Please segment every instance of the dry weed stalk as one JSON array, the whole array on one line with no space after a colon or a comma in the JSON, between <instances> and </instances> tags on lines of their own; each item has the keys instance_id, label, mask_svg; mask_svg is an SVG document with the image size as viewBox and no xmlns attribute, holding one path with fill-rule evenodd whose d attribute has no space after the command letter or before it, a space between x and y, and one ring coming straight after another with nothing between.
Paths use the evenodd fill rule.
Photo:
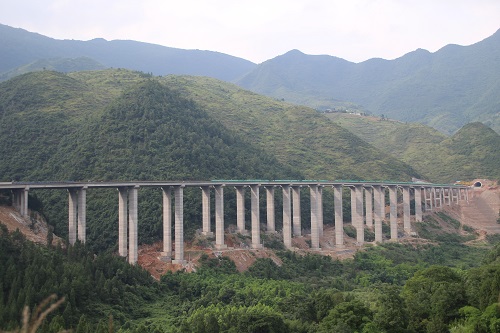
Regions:
<instances>
[{"instance_id":1,"label":"dry weed stalk","mask_svg":"<svg viewBox=\"0 0 500 333\"><path fill-rule=\"evenodd\" d=\"M30 319L30 314L29 307L25 305L23 312L22 327L17 330L5 332L6 331L0 331L0 333L35 333L47 316L58 307L65 301L64 297L58 300L56 294L52 294L44 300L43 300L41 304L37 306L33 314ZM58 333L66 333L71 331L65 330ZM47 305L50 303L54 301L56 301L49 306ZM46 309L43 311L44 307Z\"/></svg>"}]
</instances>

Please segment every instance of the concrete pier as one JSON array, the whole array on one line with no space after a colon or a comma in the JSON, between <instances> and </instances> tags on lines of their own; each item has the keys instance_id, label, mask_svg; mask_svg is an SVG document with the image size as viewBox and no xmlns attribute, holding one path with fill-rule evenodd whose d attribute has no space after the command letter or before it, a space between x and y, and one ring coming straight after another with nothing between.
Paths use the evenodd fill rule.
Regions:
<instances>
[{"instance_id":1,"label":"concrete pier","mask_svg":"<svg viewBox=\"0 0 500 333\"><path fill-rule=\"evenodd\" d=\"M237 186L236 188L235 186L236 194L236 203L237 209L236 207L237 221L237 231L242 234L246 233L245 226L245 214L244 187L242 186Z\"/></svg>"},{"instance_id":2,"label":"concrete pier","mask_svg":"<svg viewBox=\"0 0 500 333\"><path fill-rule=\"evenodd\" d=\"M323 235L324 224L323 213L323 186L318 186L318 194L317 198L318 210L318 228L319 236L322 237Z\"/></svg>"},{"instance_id":3,"label":"concrete pier","mask_svg":"<svg viewBox=\"0 0 500 333\"><path fill-rule=\"evenodd\" d=\"M215 187L215 216L216 228L215 232L216 236L216 242L215 246L217 250L227 249L227 246L224 241L224 203L223 190L223 186L219 185Z\"/></svg>"},{"instance_id":4,"label":"concrete pier","mask_svg":"<svg viewBox=\"0 0 500 333\"><path fill-rule=\"evenodd\" d=\"M28 197L29 189L30 188L26 187L22 189L16 189L11 191L13 195L12 205L17 209L22 217L27 217L28 215Z\"/></svg>"},{"instance_id":5,"label":"concrete pier","mask_svg":"<svg viewBox=\"0 0 500 333\"><path fill-rule=\"evenodd\" d=\"M318 206L317 202L318 198L318 185L310 185L310 194L311 228L311 250L320 250L319 238L318 217Z\"/></svg>"},{"instance_id":6,"label":"concrete pier","mask_svg":"<svg viewBox=\"0 0 500 333\"><path fill-rule=\"evenodd\" d=\"M128 220L128 188L124 187L120 187L122 188L118 188L119 194L118 220L119 227L118 238L119 245L118 246L119 255L125 258L128 254L128 245L127 247L128 230L127 226Z\"/></svg>"},{"instance_id":7,"label":"concrete pier","mask_svg":"<svg viewBox=\"0 0 500 333\"><path fill-rule=\"evenodd\" d=\"M370 187L366 187L364 188L365 198L365 210L366 222L366 226L370 228L373 228L373 189L370 185Z\"/></svg>"},{"instance_id":8,"label":"concrete pier","mask_svg":"<svg viewBox=\"0 0 500 333\"><path fill-rule=\"evenodd\" d=\"M450 189L448 188L442 188L443 196L443 203L446 205L451 206L451 196Z\"/></svg>"},{"instance_id":9,"label":"concrete pier","mask_svg":"<svg viewBox=\"0 0 500 333\"><path fill-rule=\"evenodd\" d=\"M433 189L431 188L424 188L425 202L425 211L427 211L429 212L433 210Z\"/></svg>"},{"instance_id":10,"label":"concrete pier","mask_svg":"<svg viewBox=\"0 0 500 333\"><path fill-rule=\"evenodd\" d=\"M343 217L343 206L342 199L343 185L333 185L334 195L334 204L335 226L335 243L337 248L344 248L344 240Z\"/></svg>"},{"instance_id":11,"label":"concrete pier","mask_svg":"<svg viewBox=\"0 0 500 333\"><path fill-rule=\"evenodd\" d=\"M129 224L128 226L129 232L128 262L131 264L136 264L138 260L138 186L134 186L129 189L128 197L129 215Z\"/></svg>"},{"instance_id":12,"label":"concrete pier","mask_svg":"<svg viewBox=\"0 0 500 333\"><path fill-rule=\"evenodd\" d=\"M355 186L355 193L356 209L355 213L356 219L356 227L357 241L358 245L363 245L364 243L364 230L363 207L363 187L361 186Z\"/></svg>"},{"instance_id":13,"label":"concrete pier","mask_svg":"<svg viewBox=\"0 0 500 333\"><path fill-rule=\"evenodd\" d=\"M163 212L163 250L161 254L161 260L167 262L171 262L172 258L172 212L171 187L163 187L162 190Z\"/></svg>"},{"instance_id":14,"label":"concrete pier","mask_svg":"<svg viewBox=\"0 0 500 333\"><path fill-rule=\"evenodd\" d=\"M403 221L404 231L408 236L411 232L410 213L410 188L407 186L402 186L403 200Z\"/></svg>"},{"instance_id":15,"label":"concrete pier","mask_svg":"<svg viewBox=\"0 0 500 333\"><path fill-rule=\"evenodd\" d=\"M29 215L28 210L29 193L29 189L27 188L26 188L22 190L20 200L21 198L20 207L20 212L23 217L27 217Z\"/></svg>"},{"instance_id":16,"label":"concrete pier","mask_svg":"<svg viewBox=\"0 0 500 333\"><path fill-rule=\"evenodd\" d=\"M443 207L443 202L442 198L443 194L442 189L433 187L435 188L432 188L433 192L434 200L434 207L437 209L439 209Z\"/></svg>"},{"instance_id":17,"label":"concrete pier","mask_svg":"<svg viewBox=\"0 0 500 333\"><path fill-rule=\"evenodd\" d=\"M358 223L357 210L356 191L354 186L353 186L348 189L350 189L350 193L351 213L351 225L355 228L357 233L358 233Z\"/></svg>"},{"instance_id":18,"label":"concrete pier","mask_svg":"<svg viewBox=\"0 0 500 333\"><path fill-rule=\"evenodd\" d=\"M459 203L459 192L457 190L459 189L450 188L452 195L452 202L453 202L458 205Z\"/></svg>"},{"instance_id":19,"label":"concrete pier","mask_svg":"<svg viewBox=\"0 0 500 333\"><path fill-rule=\"evenodd\" d=\"M385 219L385 188L379 185L373 186L374 206L374 216L375 242L383 242L383 237L382 224Z\"/></svg>"},{"instance_id":20,"label":"concrete pier","mask_svg":"<svg viewBox=\"0 0 500 333\"><path fill-rule=\"evenodd\" d=\"M283 238L284 244L287 249L292 249L292 226L291 213L292 215L291 208L291 195L290 186L286 185L282 185L283 199Z\"/></svg>"},{"instance_id":21,"label":"concrete pier","mask_svg":"<svg viewBox=\"0 0 500 333\"><path fill-rule=\"evenodd\" d=\"M300 186L292 186L293 206L293 235L296 236L301 236L301 212L300 191Z\"/></svg>"},{"instance_id":22,"label":"concrete pier","mask_svg":"<svg viewBox=\"0 0 500 333\"><path fill-rule=\"evenodd\" d=\"M259 193L260 185L250 185L251 193L251 225L252 247L254 249L259 249L263 247L260 241L260 212Z\"/></svg>"},{"instance_id":23,"label":"concrete pier","mask_svg":"<svg viewBox=\"0 0 500 333\"><path fill-rule=\"evenodd\" d=\"M210 209L210 187L208 186L203 186L205 187L201 187L202 193L202 234L206 236L212 236L214 232L211 232Z\"/></svg>"},{"instance_id":24,"label":"concrete pier","mask_svg":"<svg viewBox=\"0 0 500 333\"><path fill-rule=\"evenodd\" d=\"M423 220L422 207L422 188L420 187L415 187L414 190L415 211L415 221L418 222L422 222Z\"/></svg>"},{"instance_id":25,"label":"concrete pier","mask_svg":"<svg viewBox=\"0 0 500 333\"><path fill-rule=\"evenodd\" d=\"M69 225L68 234L69 245L74 245L76 241L77 237L77 212L78 198L78 194L76 189L68 189L68 227Z\"/></svg>"},{"instance_id":26,"label":"concrete pier","mask_svg":"<svg viewBox=\"0 0 500 333\"><path fill-rule=\"evenodd\" d=\"M85 187L78 190L78 208L77 212L78 232L78 239L83 243L87 242L86 241L86 189Z\"/></svg>"},{"instance_id":27,"label":"concrete pier","mask_svg":"<svg viewBox=\"0 0 500 333\"><path fill-rule=\"evenodd\" d=\"M274 186L269 186L271 187L265 187L266 191L266 195L267 223L267 232L275 232L275 211L274 190Z\"/></svg>"},{"instance_id":28,"label":"concrete pier","mask_svg":"<svg viewBox=\"0 0 500 333\"><path fill-rule=\"evenodd\" d=\"M175 211L174 213L175 217L175 251L174 255L175 259L171 263L178 264L185 264L184 255L184 248L183 213L183 186L174 186L174 193L175 199L174 203Z\"/></svg>"},{"instance_id":29,"label":"concrete pier","mask_svg":"<svg viewBox=\"0 0 500 333\"><path fill-rule=\"evenodd\" d=\"M389 190L390 212L390 235L393 240L398 238L397 219L397 186L396 186L390 185L392 186L388 186Z\"/></svg>"}]
</instances>

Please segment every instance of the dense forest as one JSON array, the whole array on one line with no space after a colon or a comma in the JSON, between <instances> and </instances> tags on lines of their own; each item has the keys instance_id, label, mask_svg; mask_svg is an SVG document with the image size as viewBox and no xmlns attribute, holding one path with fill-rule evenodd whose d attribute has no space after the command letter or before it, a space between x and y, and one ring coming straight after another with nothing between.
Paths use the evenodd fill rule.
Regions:
<instances>
[{"instance_id":1,"label":"dense forest","mask_svg":"<svg viewBox=\"0 0 500 333\"><path fill-rule=\"evenodd\" d=\"M300 255L287 251L277 251L281 265L268 258L258 260L244 273L239 273L231 260L223 256L211 258L203 255L197 273L167 273L157 282L145 271L108 252L97 256L81 243L61 249L37 245L28 241L18 231L10 235L3 225L0 230L0 328L11 330L19 326L23 306L28 305L32 309L53 292L66 301L47 318L38 332L57 332L65 328L72 328L78 332L328 332L500 332L500 244L491 249L466 246L452 237L439 244L408 245L388 243L357 252L353 259L341 261L315 254ZM499 241L493 236L490 241Z\"/></svg>"}]
</instances>

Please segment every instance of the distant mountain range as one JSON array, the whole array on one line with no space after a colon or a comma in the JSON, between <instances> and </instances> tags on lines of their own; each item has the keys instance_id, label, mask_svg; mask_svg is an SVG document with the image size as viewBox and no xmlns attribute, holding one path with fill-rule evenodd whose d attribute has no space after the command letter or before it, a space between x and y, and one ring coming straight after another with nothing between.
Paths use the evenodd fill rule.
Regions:
<instances>
[{"instance_id":1,"label":"distant mountain range","mask_svg":"<svg viewBox=\"0 0 500 333\"><path fill-rule=\"evenodd\" d=\"M357 104L359 108L377 115L384 115L397 120L424 123L446 133L450 134L469 122L480 121L500 132L500 30L489 38L470 46L448 45L434 53L419 49L394 60L372 59L357 64L331 56L312 56L294 50L258 65L255 69L237 82L241 86L255 92L320 109L334 108L348 101Z\"/></svg>"},{"instance_id":2,"label":"distant mountain range","mask_svg":"<svg viewBox=\"0 0 500 333\"><path fill-rule=\"evenodd\" d=\"M247 60L212 51L192 50L185 50L129 40L118 40L108 41L98 38L89 41L67 40L58 40L34 33L0 24L0 75L4 74L4 79L9 78L6 73L14 71L19 67L28 65L44 59L59 60L66 58L80 58L85 66L79 70L76 65L72 71L94 69L102 69L103 67L126 68L156 75L177 74L182 74L208 76L227 81L233 81L245 74L257 65ZM95 68L88 68L88 62L87 57L95 61Z\"/></svg>"},{"instance_id":3,"label":"distant mountain range","mask_svg":"<svg viewBox=\"0 0 500 333\"><path fill-rule=\"evenodd\" d=\"M298 50L294 50L258 65L243 59L211 51L185 50L133 41L95 39L88 41L58 40L0 24L0 81L31 71L49 69L64 72L99 69L112 67L132 69L155 75L182 74L211 77L237 84L246 89L278 99L309 106L320 110L346 106L406 122L419 122L433 127L450 135L469 122L482 122L500 134L500 45L500 30L490 37L471 46L449 45L434 53L419 49L394 60L371 59L361 63L353 63L336 57L305 55Z\"/></svg>"}]
</instances>

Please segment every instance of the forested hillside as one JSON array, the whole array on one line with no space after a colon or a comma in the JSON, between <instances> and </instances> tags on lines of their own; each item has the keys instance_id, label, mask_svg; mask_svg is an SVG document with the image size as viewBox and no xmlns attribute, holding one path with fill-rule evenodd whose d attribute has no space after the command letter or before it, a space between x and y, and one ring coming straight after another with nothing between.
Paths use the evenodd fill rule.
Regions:
<instances>
[{"instance_id":1,"label":"forested hillside","mask_svg":"<svg viewBox=\"0 0 500 333\"><path fill-rule=\"evenodd\" d=\"M397 120L423 123L450 135L467 123L477 121L484 123L500 133L499 98L497 92L500 87L500 30L489 38L469 46L448 45L434 53L419 49L394 60L372 59L356 64L332 56L312 56L294 50L258 65L254 70L238 81L242 87L269 96L321 109L331 108L351 102L363 107L364 111L379 115L383 114Z\"/></svg>"},{"instance_id":2,"label":"forested hillside","mask_svg":"<svg viewBox=\"0 0 500 333\"><path fill-rule=\"evenodd\" d=\"M243 90L234 85L208 78L177 76L167 76L161 80L180 93L194 100L216 119L227 127L232 129L274 156L282 163L298 170L308 179L335 179L410 180L412 176L421 176L409 166L375 148L343 128L334 124L322 115L309 108L294 105L275 100Z\"/></svg>"},{"instance_id":3,"label":"forested hillside","mask_svg":"<svg viewBox=\"0 0 500 333\"><path fill-rule=\"evenodd\" d=\"M238 273L233 262L225 257L213 258L203 257L196 273L167 273L157 283L141 268L127 264L123 258L103 253L97 256L80 244L65 249L44 247L27 242L20 233L8 234L6 228L0 227L0 329L12 329L19 326L22 307L26 304L32 309L52 292L65 298L65 302L55 311L50 314L39 331L54 333L64 328L74 328L76 332L157 332L270 332L296 333L319 332L487 332L498 332L500 321L499 303L500 249L498 245L489 252L483 247L463 246L466 237L441 238L441 244L416 245L386 244L360 251L350 260L339 261L327 256L312 254L303 256L290 252L277 252L282 263L278 266L272 259L258 259L246 273Z\"/></svg>"},{"instance_id":4,"label":"forested hillside","mask_svg":"<svg viewBox=\"0 0 500 333\"><path fill-rule=\"evenodd\" d=\"M47 70L51 70L64 73L80 71L99 70L105 69L106 67L93 59L86 57L79 57L77 58L56 58L36 60L30 63L21 66L0 74L0 81L5 81L16 76L36 71Z\"/></svg>"},{"instance_id":5,"label":"forested hillside","mask_svg":"<svg viewBox=\"0 0 500 333\"><path fill-rule=\"evenodd\" d=\"M325 115L336 123L352 132L381 150L391 154L410 165L428 180L436 182L453 182L459 180L469 180L477 178L500 179L500 149L500 135L482 123L471 123L466 125L453 135L449 137L429 127L414 123L404 123L380 118L359 116L342 113L329 113Z\"/></svg>"},{"instance_id":6,"label":"forested hillside","mask_svg":"<svg viewBox=\"0 0 500 333\"><path fill-rule=\"evenodd\" d=\"M20 180L44 181L49 180L134 180L239 179L243 178L266 179L301 178L301 174L281 164L271 155L244 139L237 132L225 127L193 102L182 97L154 79L139 73L121 70L80 73L73 76L47 71L23 75L0 85L0 156L0 172L3 181ZM91 243L101 250L116 243L117 229L112 227L117 217L116 192L104 191L89 191L89 218ZM67 232L66 194L61 191L36 192L32 191L33 206L39 205L36 200L41 200L44 214L55 228L55 233L64 237ZM160 192L144 189L141 193L140 205L142 230L141 241L158 238L161 233ZM188 230L195 231L189 224L201 222L200 209L191 200L200 196L196 190L186 192Z\"/></svg>"}]
</instances>

